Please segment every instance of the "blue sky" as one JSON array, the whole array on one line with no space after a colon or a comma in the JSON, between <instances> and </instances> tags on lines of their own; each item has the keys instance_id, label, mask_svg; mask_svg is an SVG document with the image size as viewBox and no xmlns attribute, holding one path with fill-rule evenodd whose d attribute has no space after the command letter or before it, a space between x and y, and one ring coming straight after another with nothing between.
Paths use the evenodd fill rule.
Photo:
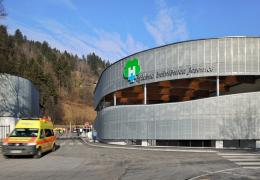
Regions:
<instances>
[{"instance_id":1,"label":"blue sky","mask_svg":"<svg viewBox=\"0 0 260 180\"><path fill-rule=\"evenodd\" d=\"M47 41L51 47L55 47L62 51L66 50L74 54L83 55L94 52L103 58L112 62L136 52L150 48L166 44L185 40L236 35L259 36L260 28L259 18L260 16L260 1L256 0L93 0L4 0L4 5L7 11L8 15L5 19L0 19L0 23L7 25L9 33L13 33L18 28L26 35L28 39L43 41Z\"/></svg>"}]
</instances>

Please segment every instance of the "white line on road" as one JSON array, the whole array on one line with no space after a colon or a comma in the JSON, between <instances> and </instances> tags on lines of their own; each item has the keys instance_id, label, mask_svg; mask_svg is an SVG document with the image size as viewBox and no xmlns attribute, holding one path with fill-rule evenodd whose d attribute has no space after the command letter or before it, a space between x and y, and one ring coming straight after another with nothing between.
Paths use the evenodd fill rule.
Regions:
<instances>
[{"instance_id":1,"label":"white line on road","mask_svg":"<svg viewBox=\"0 0 260 180\"><path fill-rule=\"evenodd\" d=\"M259 165L260 167L260 162L234 162L239 165L244 166L253 165L251 166Z\"/></svg>"},{"instance_id":2,"label":"white line on road","mask_svg":"<svg viewBox=\"0 0 260 180\"><path fill-rule=\"evenodd\" d=\"M228 174L234 176L243 177L249 179L256 179L256 177L252 176L245 175L243 174L239 174L232 172L225 171L227 172L223 172L221 173Z\"/></svg>"},{"instance_id":3,"label":"white line on road","mask_svg":"<svg viewBox=\"0 0 260 180\"><path fill-rule=\"evenodd\" d=\"M228 159L239 159L237 158L246 159L259 159L260 157L260 156L221 156Z\"/></svg>"},{"instance_id":4,"label":"white line on road","mask_svg":"<svg viewBox=\"0 0 260 180\"><path fill-rule=\"evenodd\" d=\"M215 174L224 172L228 171L237 170L235 169L240 169L240 166L239 168L235 168L225 169L221 170L208 173L197 176L189 179L189 180L193 180L204 177L206 176Z\"/></svg>"},{"instance_id":5,"label":"white line on road","mask_svg":"<svg viewBox=\"0 0 260 180\"><path fill-rule=\"evenodd\" d=\"M252 161L259 162L260 162L260 159L228 159L231 161L237 161L242 162L243 161L248 162L246 161L254 162Z\"/></svg>"},{"instance_id":6,"label":"white line on road","mask_svg":"<svg viewBox=\"0 0 260 180\"><path fill-rule=\"evenodd\" d=\"M260 169L260 166L248 166L246 167L243 168L252 169Z\"/></svg>"},{"instance_id":7,"label":"white line on road","mask_svg":"<svg viewBox=\"0 0 260 180\"><path fill-rule=\"evenodd\" d=\"M221 157L225 158L230 161L244 168L247 168L256 169L260 168L260 154L252 153L218 153L218 155L223 156Z\"/></svg>"},{"instance_id":8,"label":"white line on road","mask_svg":"<svg viewBox=\"0 0 260 180\"><path fill-rule=\"evenodd\" d=\"M218 153L218 155L223 156L259 156L260 158L260 154L250 153L234 153L236 154L232 153L234 154L228 153Z\"/></svg>"}]
</instances>

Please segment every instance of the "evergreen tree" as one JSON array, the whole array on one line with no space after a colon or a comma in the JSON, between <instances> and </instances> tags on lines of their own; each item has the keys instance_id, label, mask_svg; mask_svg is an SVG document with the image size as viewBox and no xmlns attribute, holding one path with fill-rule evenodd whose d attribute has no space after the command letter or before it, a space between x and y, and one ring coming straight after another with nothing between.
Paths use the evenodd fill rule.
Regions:
<instances>
[{"instance_id":1,"label":"evergreen tree","mask_svg":"<svg viewBox=\"0 0 260 180\"><path fill-rule=\"evenodd\" d=\"M3 0L0 0L0 18L3 17L7 16L7 14L3 4Z\"/></svg>"},{"instance_id":2,"label":"evergreen tree","mask_svg":"<svg viewBox=\"0 0 260 180\"><path fill-rule=\"evenodd\" d=\"M31 80L34 85L36 85L40 93L40 107L43 114L49 115L56 119L61 120L64 118L63 107L61 103L63 100L78 101L78 102L90 105L93 97L93 89L91 89L85 84L90 84L97 80L98 75L102 72L104 68L111 64L107 61L103 60L94 53L84 56L80 58L76 55L72 55L66 51L63 53L56 49L52 49L46 41L42 43L37 41L28 41L19 29L16 30L14 35L8 35L6 27L0 24L0 73L5 73L22 77ZM76 86L75 84L80 84L80 86ZM85 81L93 81L87 83Z\"/></svg>"},{"instance_id":3,"label":"evergreen tree","mask_svg":"<svg viewBox=\"0 0 260 180\"><path fill-rule=\"evenodd\" d=\"M93 73L98 76L100 75L102 71L106 66L106 62L104 61L98 56L94 53L87 55L87 62L90 66Z\"/></svg>"},{"instance_id":4,"label":"evergreen tree","mask_svg":"<svg viewBox=\"0 0 260 180\"><path fill-rule=\"evenodd\" d=\"M15 36L14 34L15 40L18 44L18 45L22 44L23 40L23 36L20 30L18 28L15 32Z\"/></svg>"},{"instance_id":5,"label":"evergreen tree","mask_svg":"<svg viewBox=\"0 0 260 180\"><path fill-rule=\"evenodd\" d=\"M1 63L0 69L0 73L1 73L5 72L6 68L9 72L10 70L10 65L8 61L8 58L10 49L8 41L9 41L9 40L6 27L1 25L0 26L0 65Z\"/></svg>"}]
</instances>

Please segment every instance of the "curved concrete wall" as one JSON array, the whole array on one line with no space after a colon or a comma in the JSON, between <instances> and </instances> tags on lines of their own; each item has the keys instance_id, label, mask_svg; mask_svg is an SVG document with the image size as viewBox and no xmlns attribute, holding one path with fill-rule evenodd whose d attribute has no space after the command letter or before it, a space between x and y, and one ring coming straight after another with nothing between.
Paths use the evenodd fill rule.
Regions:
<instances>
[{"instance_id":1,"label":"curved concrete wall","mask_svg":"<svg viewBox=\"0 0 260 180\"><path fill-rule=\"evenodd\" d=\"M168 79L179 79L195 77L210 76L215 76L219 73L220 76L237 75L260 75L260 69L259 56L260 52L260 38L252 37L227 37L225 38L200 40L181 42L160 47L134 54L115 63L106 69L102 74L96 87L94 99L94 106L96 107L102 98L106 95L112 92L140 84L162 81ZM139 77L147 75L154 75L154 78L140 81L133 84L131 84L122 76L125 61L133 58L138 58L142 71ZM176 73L170 76L166 76L162 77L157 75L157 73L162 73L165 71L179 71L182 73Z\"/></svg>"},{"instance_id":2,"label":"curved concrete wall","mask_svg":"<svg viewBox=\"0 0 260 180\"><path fill-rule=\"evenodd\" d=\"M32 83L28 80L20 77L8 75L6 74L0 74L0 117L22 117L39 116L40 112L39 107L39 93L38 91Z\"/></svg>"},{"instance_id":3,"label":"curved concrete wall","mask_svg":"<svg viewBox=\"0 0 260 180\"><path fill-rule=\"evenodd\" d=\"M219 139L223 140L228 139L260 139L260 108L260 92L256 92L252 93L245 93L215 97L183 102L151 105L139 105L115 106L106 108L99 112L96 120L95 127L99 134L99 138L104 139L168 139L197 140Z\"/></svg>"},{"instance_id":4,"label":"curved concrete wall","mask_svg":"<svg viewBox=\"0 0 260 180\"><path fill-rule=\"evenodd\" d=\"M100 138L109 140L118 139L144 139L195 140L202 140L255 139L260 139L260 97L260 92L255 92L251 93L242 93L182 102L161 104L141 105L129 105L108 107L98 111L95 127L98 131ZM137 85L169 80L210 76L251 75L260 75L260 38L250 37L227 37L225 38L200 40L183 42L177 43L140 52L125 58L115 63L106 69L102 74L96 87L94 103L95 108L104 96L115 91ZM142 70L135 83L130 84L122 75L125 62L129 59L138 58ZM148 75L153 78L141 78Z\"/></svg>"}]
</instances>

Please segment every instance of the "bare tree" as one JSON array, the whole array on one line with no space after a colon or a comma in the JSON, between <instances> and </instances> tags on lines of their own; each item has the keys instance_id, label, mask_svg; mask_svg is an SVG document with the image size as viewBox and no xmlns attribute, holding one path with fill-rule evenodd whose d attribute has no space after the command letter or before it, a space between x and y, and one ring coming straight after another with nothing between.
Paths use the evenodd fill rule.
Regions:
<instances>
[{"instance_id":1,"label":"bare tree","mask_svg":"<svg viewBox=\"0 0 260 180\"><path fill-rule=\"evenodd\" d=\"M3 4L3 0L0 0L0 18L2 18L8 15L7 14L7 13L5 9Z\"/></svg>"}]
</instances>

